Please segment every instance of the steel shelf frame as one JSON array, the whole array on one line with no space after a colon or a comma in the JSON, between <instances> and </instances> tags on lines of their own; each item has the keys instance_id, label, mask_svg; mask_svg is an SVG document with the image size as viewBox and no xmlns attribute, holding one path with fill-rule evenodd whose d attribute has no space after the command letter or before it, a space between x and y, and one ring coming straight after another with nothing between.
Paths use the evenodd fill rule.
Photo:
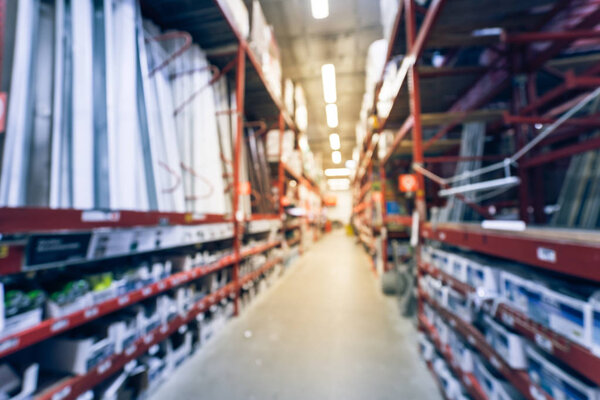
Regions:
<instances>
[{"instance_id":1,"label":"steel shelf frame","mask_svg":"<svg viewBox=\"0 0 600 400\"><path fill-rule=\"evenodd\" d=\"M293 130L297 136L300 132L293 118L268 83L259 60L226 11L223 0L201 0L197 2L180 1L179 7L174 7L172 2L141 0L143 12L165 29L179 29L178 22L169 21L161 7L168 7L169 12L185 12L200 8L202 12L189 13L197 22L189 26L193 39L206 49L229 47L228 51L208 55L210 62L222 68L218 76L226 76L235 83L236 104L234 109L223 111L235 115L238 120L233 142L232 215L220 215L184 213L140 212L121 210L93 210L18 208L0 208L0 236L4 242L0 246L0 276L24 272L20 269L25 249L22 241L30 234L55 234L91 232L97 229L137 229L145 227L166 227L226 223L233 224L233 238L232 254L210 265L196 267L189 271L178 273L159 282L63 317L47 320L32 328L0 339L0 359L30 346L161 293L225 268L232 268L233 275L231 283L199 301L185 315L181 315L137 341L122 354L113 356L84 375L69 378L38 394L34 398L40 400L72 399L92 388L123 368L126 363L139 357L153 345L166 339L180 327L225 298L231 298L234 304L234 314L239 315L240 291L243 285L259 277L283 261L278 258L269 261L257 270L245 276L240 276L240 263L244 259L282 245L283 241L279 240L250 248L243 248L244 224L249 221L270 220L284 220L283 192L288 173L282 159L282 141L285 128ZM273 120L280 133L280 148L277 168L278 178L274 184L278 187L277 214L244 216L241 211L242 182L240 176L244 130L248 120L260 119L262 123ZM6 0L0 1L0 61L4 52L4 24ZM303 175L298 181L319 194L318 186ZM217 24L206 27L201 23L206 17ZM205 32L217 27L220 33ZM258 89L260 102L254 101Z\"/></svg>"},{"instance_id":2,"label":"steel shelf frame","mask_svg":"<svg viewBox=\"0 0 600 400\"><path fill-rule=\"evenodd\" d=\"M486 133L496 137L514 134L516 149L520 149L537 134L534 125L551 123L575 101L600 84L600 61L591 58L580 65L565 62L570 56L561 58L561 69L552 67L552 63L568 49L580 47L597 53L600 36L595 28L600 24L600 9L596 0L559 0L540 14L518 28L507 24L499 36L457 43L439 44L452 25L446 13L462 6L452 1L432 0L426 8L418 6L414 0L401 0L389 44L386 63L398 54L405 53L397 78L401 83L392 103L392 113L377 120L368 131L361 148L354 188L353 214L358 220L373 204L359 198L360 189L373 181L368 169L377 164L383 193L386 179L395 175L391 161L401 144L412 138L410 159L402 165L443 166L466 160L455 155L457 146L441 154L428 155L440 141L465 122L479 118L489 121ZM419 213L419 242L429 240L513 261L573 279L600 283L600 233L554 229L527 229L524 234L482 228L473 224L434 224L426 222L427 208L424 176L417 170L416 208ZM518 163L517 172L522 182L515 201L505 201L497 205L518 206L521 219L527 223L543 224L544 188L540 178L542 169L559 160L600 148L600 141L593 137L573 143L581 134L598 125L598 115L572 120L543 141ZM581 346L565 339L506 306L501 304L493 317L533 342L546 339L545 343L552 343L551 355L600 386L600 358ZM533 398L531 391L543 398L550 398L528 380L527 373L511 371L494 352L475 328L437 306L438 311L486 357L495 357L493 364L527 398ZM426 96L422 98L422 83L428 80L469 75L472 80L444 109L445 117L430 118L424 113ZM475 47L483 48L486 65L449 67L456 62L461 51ZM385 129L395 129L394 139L386 154L377 160L373 137ZM433 274L465 295L472 289L462 282L424 265L419 259L419 273ZM383 216L382 238L389 238L386 227L391 224L411 226L411 216L387 216L384 194L380 198ZM422 67L424 49L447 49L442 67ZM499 98L507 104L507 112L492 117L485 108ZM377 86L371 114L377 115L381 84ZM486 208L466 203L487 219L493 219ZM422 131L425 124L437 127L425 141ZM484 155L481 161L499 161L506 156ZM552 75L552 81L538 79L541 74ZM505 2L498 9L512 5L522 6L514 2ZM402 101L409 105L402 105L401 112L393 113ZM421 294L419 301L434 303ZM555 146L561 142L572 143L562 147ZM440 200L434 195L429 194L435 203ZM502 20L493 22L502 28ZM382 250L384 261L388 252ZM475 11L472 18L480 18Z\"/></svg>"}]
</instances>

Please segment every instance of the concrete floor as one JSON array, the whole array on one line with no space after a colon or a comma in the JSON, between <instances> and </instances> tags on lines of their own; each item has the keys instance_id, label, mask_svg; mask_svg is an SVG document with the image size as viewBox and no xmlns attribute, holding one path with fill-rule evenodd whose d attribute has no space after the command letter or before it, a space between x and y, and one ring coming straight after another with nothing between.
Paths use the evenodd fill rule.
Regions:
<instances>
[{"instance_id":1,"label":"concrete floor","mask_svg":"<svg viewBox=\"0 0 600 400\"><path fill-rule=\"evenodd\" d=\"M383 296L370 268L368 258L353 239L338 231L324 237L308 251L275 286L261 296L242 316L231 321L217 336L180 368L158 391L150 400L197 400L201 399L246 400L280 399L284 400L307 399L381 400L386 399L441 399L436 384L418 354L415 330L411 322L401 319L394 300Z\"/></svg>"}]
</instances>

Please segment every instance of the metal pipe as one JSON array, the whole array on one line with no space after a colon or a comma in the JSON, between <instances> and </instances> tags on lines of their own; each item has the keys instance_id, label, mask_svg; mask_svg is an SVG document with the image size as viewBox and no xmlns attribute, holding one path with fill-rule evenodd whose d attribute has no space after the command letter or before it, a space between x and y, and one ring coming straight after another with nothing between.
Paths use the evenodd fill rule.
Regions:
<instances>
[{"instance_id":1,"label":"metal pipe","mask_svg":"<svg viewBox=\"0 0 600 400\"><path fill-rule=\"evenodd\" d=\"M236 262L233 268L233 280L237 286L239 283L239 261L241 253L241 247L240 228L242 227L243 213L239 210L240 182L240 169L242 145L244 130L244 123L243 119L245 99L245 69L246 54L243 44L239 44L237 56L236 75L236 104L237 118L233 165L233 206L234 228L234 251L236 258ZM235 315L239 315L239 286L236 289L234 303L234 311Z\"/></svg>"}]
</instances>

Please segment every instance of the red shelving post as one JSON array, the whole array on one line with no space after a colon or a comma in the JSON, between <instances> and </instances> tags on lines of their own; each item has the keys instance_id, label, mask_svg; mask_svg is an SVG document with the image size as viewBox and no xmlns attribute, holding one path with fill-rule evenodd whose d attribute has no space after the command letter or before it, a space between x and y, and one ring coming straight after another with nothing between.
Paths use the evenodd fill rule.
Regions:
<instances>
[{"instance_id":1,"label":"red shelving post","mask_svg":"<svg viewBox=\"0 0 600 400\"><path fill-rule=\"evenodd\" d=\"M423 164L423 150L422 135L421 112L421 104L419 75L416 66L417 59L420 53L420 48L415 51L417 36L416 12L414 0L405 0L406 35L407 39L407 48L411 56L415 53L415 60L410 67L408 73L408 84L410 108L413 118L412 136L413 144L413 163ZM421 221L426 220L425 186L423 174L417 172L417 182L418 186L416 194L416 207ZM421 29L427 29L426 25Z\"/></svg>"},{"instance_id":2,"label":"red shelving post","mask_svg":"<svg viewBox=\"0 0 600 400\"><path fill-rule=\"evenodd\" d=\"M285 123L284 116L283 112L280 112L279 119L279 151L278 174L278 193L279 191L278 202L279 202L278 207L279 214L283 223L284 208L283 201L285 186L285 174L283 160L283 141L285 130Z\"/></svg>"},{"instance_id":3,"label":"red shelving post","mask_svg":"<svg viewBox=\"0 0 600 400\"><path fill-rule=\"evenodd\" d=\"M245 71L246 53L244 47L244 42L241 42L238 48L237 55L236 84L236 114L237 118L235 144L234 150L233 181L233 206L234 232L234 251L236 258L236 262L233 268L233 281L237 286L239 283L239 275L241 244L241 223L243 216L239 214L240 178L241 149L244 132L244 119ZM239 287L235 290L234 312L237 317L239 312Z\"/></svg>"}]
</instances>

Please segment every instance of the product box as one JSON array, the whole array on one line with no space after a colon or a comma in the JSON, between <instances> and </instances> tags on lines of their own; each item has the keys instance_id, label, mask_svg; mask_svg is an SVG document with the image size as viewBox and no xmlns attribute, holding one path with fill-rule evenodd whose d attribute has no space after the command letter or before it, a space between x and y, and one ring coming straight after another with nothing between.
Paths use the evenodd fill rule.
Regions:
<instances>
[{"instance_id":1,"label":"product box","mask_svg":"<svg viewBox=\"0 0 600 400\"><path fill-rule=\"evenodd\" d=\"M0 338L14 334L23 331L39 324L42 322L43 312L42 306L7 318L2 318L4 327L2 331L0 331Z\"/></svg>"},{"instance_id":2,"label":"product box","mask_svg":"<svg viewBox=\"0 0 600 400\"><path fill-rule=\"evenodd\" d=\"M451 374L445 361L438 357L433 363L433 368L436 375L437 376L442 387L445 395L449 399L456 399L462 395L462 386L460 382Z\"/></svg>"},{"instance_id":3,"label":"product box","mask_svg":"<svg viewBox=\"0 0 600 400\"><path fill-rule=\"evenodd\" d=\"M40 364L42 368L52 370L83 375L109 357L115 354L115 345L118 334L118 328L117 324L111 324L103 327L96 323L95 327L85 326L93 330L93 334L74 333L50 339L42 343L42 349L40 352Z\"/></svg>"},{"instance_id":4,"label":"product box","mask_svg":"<svg viewBox=\"0 0 600 400\"><path fill-rule=\"evenodd\" d=\"M428 362L432 361L432 360L435 355L435 350L434 346L424 333L419 332L418 336L418 340L420 352L424 360Z\"/></svg>"},{"instance_id":5,"label":"product box","mask_svg":"<svg viewBox=\"0 0 600 400\"><path fill-rule=\"evenodd\" d=\"M525 342L524 338L515 333L511 332L502 325L496 322L491 316L484 315L485 335L486 340L507 363L512 369L526 369L527 365L524 348Z\"/></svg>"},{"instance_id":6,"label":"product box","mask_svg":"<svg viewBox=\"0 0 600 400\"><path fill-rule=\"evenodd\" d=\"M453 331L451 331L449 339L449 346L457 366L465 373L473 373L473 353L469 347L463 342L460 336Z\"/></svg>"},{"instance_id":7,"label":"product box","mask_svg":"<svg viewBox=\"0 0 600 400\"><path fill-rule=\"evenodd\" d=\"M188 326L184 325L179 329L186 328L184 333L178 332L171 336L167 341L167 360L168 368L172 371L177 367L191 354L192 348L192 333L186 330Z\"/></svg>"},{"instance_id":8,"label":"product box","mask_svg":"<svg viewBox=\"0 0 600 400\"><path fill-rule=\"evenodd\" d=\"M562 293L548 288L544 288L543 295L543 306L544 312L538 319L543 325L548 327L555 332L587 348L592 348L593 321L591 304L588 300L577 296L574 292L568 293Z\"/></svg>"},{"instance_id":9,"label":"product box","mask_svg":"<svg viewBox=\"0 0 600 400\"><path fill-rule=\"evenodd\" d=\"M449 254L446 252L442 250L438 249L433 249L432 254L432 261L434 266L441 271L448 273L449 273L450 268L449 267Z\"/></svg>"},{"instance_id":10,"label":"product box","mask_svg":"<svg viewBox=\"0 0 600 400\"><path fill-rule=\"evenodd\" d=\"M450 274L452 276L456 279L462 282L467 282L467 259L460 255L455 253L447 253L448 257L448 265L447 267Z\"/></svg>"},{"instance_id":11,"label":"product box","mask_svg":"<svg viewBox=\"0 0 600 400\"><path fill-rule=\"evenodd\" d=\"M526 345L525 351L528 363L528 372L531 380L539 386L554 399L585 400L600 400L600 389L591 383L586 382L583 378L579 378L568 373L552 361L542 355L530 345Z\"/></svg>"},{"instance_id":12,"label":"product box","mask_svg":"<svg viewBox=\"0 0 600 400\"><path fill-rule=\"evenodd\" d=\"M479 292L481 291L485 295L494 295L499 293L500 281L500 269L487 265L482 261L476 260L472 258L466 258L466 272L467 276L466 283L475 289Z\"/></svg>"},{"instance_id":13,"label":"product box","mask_svg":"<svg viewBox=\"0 0 600 400\"><path fill-rule=\"evenodd\" d=\"M434 320L434 325L438 334L439 339L441 343L445 345L449 344L451 330L447 323L439 316L437 314Z\"/></svg>"},{"instance_id":14,"label":"product box","mask_svg":"<svg viewBox=\"0 0 600 400\"><path fill-rule=\"evenodd\" d=\"M596 356L600 357L600 294L596 293L590 300L590 304L592 308L592 351Z\"/></svg>"},{"instance_id":15,"label":"product box","mask_svg":"<svg viewBox=\"0 0 600 400\"><path fill-rule=\"evenodd\" d=\"M5 363L0 363L0 399L13 400L23 400L30 399L37 389L38 384L39 366L38 364L30 364L25 366L21 366Z\"/></svg>"},{"instance_id":16,"label":"product box","mask_svg":"<svg viewBox=\"0 0 600 400\"><path fill-rule=\"evenodd\" d=\"M527 315L529 307L529 283L530 281L518 275L505 271L500 271L500 287L502 300L504 301L514 309ZM541 289L540 291L540 299L541 297Z\"/></svg>"},{"instance_id":17,"label":"product box","mask_svg":"<svg viewBox=\"0 0 600 400\"><path fill-rule=\"evenodd\" d=\"M468 298L464 296L460 293L451 288L447 287L446 289L447 305L447 309L453 314L457 316L463 320L468 323L472 323L474 319L474 312L470 305Z\"/></svg>"},{"instance_id":18,"label":"product box","mask_svg":"<svg viewBox=\"0 0 600 400\"><path fill-rule=\"evenodd\" d=\"M489 400L520 400L525 398L508 382L500 377L495 375L487 366L480 357L476 356L474 360L474 374L476 378Z\"/></svg>"}]
</instances>

